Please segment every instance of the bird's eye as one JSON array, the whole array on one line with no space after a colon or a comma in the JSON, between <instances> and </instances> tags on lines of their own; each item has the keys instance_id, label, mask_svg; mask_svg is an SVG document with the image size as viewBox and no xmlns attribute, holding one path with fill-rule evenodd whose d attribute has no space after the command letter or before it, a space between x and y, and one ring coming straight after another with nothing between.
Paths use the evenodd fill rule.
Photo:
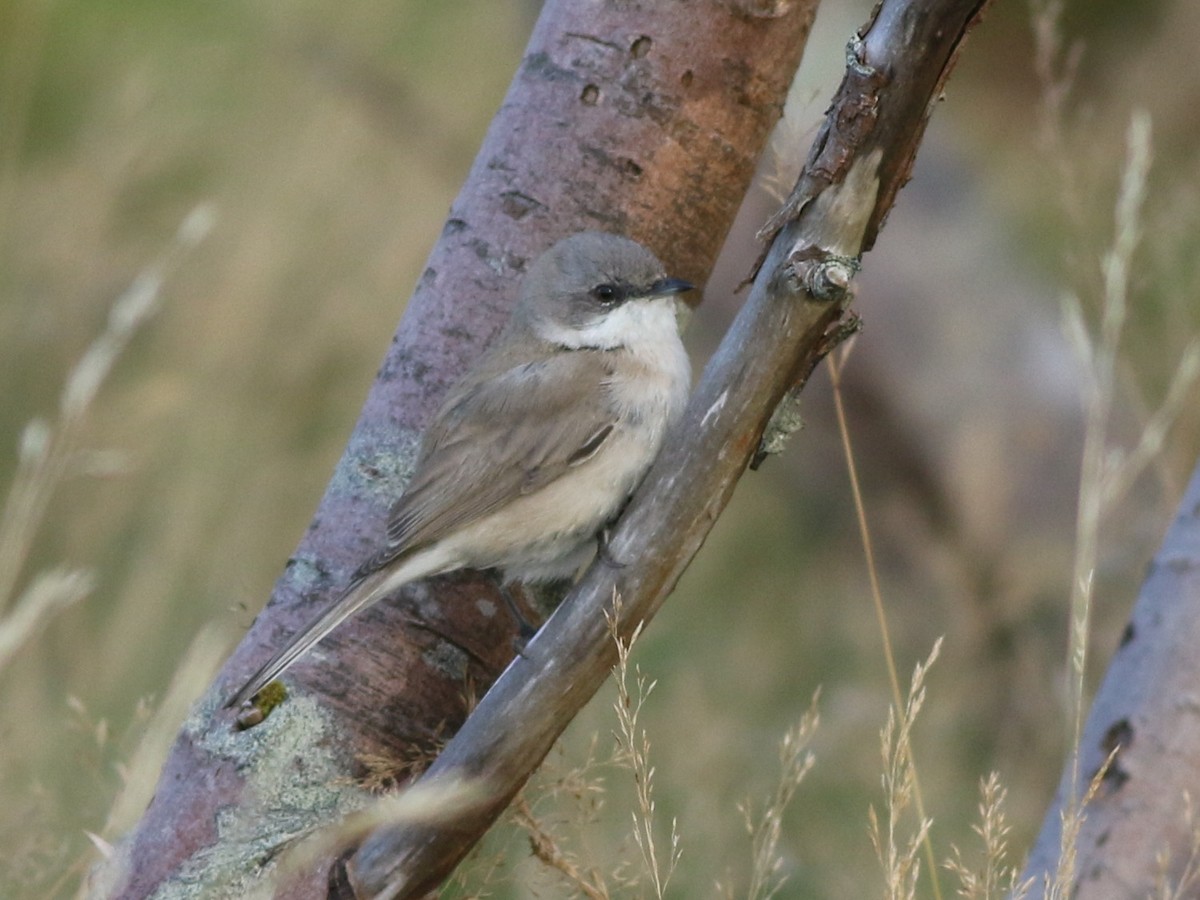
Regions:
<instances>
[{"instance_id":1,"label":"bird's eye","mask_svg":"<svg viewBox=\"0 0 1200 900\"><path fill-rule=\"evenodd\" d=\"M591 296L603 304L610 304L619 299L620 293L615 285L605 283L598 285L591 290Z\"/></svg>"}]
</instances>

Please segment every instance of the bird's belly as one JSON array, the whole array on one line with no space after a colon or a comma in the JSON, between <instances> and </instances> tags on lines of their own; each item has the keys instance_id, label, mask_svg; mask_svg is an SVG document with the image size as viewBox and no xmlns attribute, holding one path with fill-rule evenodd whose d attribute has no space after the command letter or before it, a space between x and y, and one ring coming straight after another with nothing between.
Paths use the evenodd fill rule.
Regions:
<instances>
[{"instance_id":1,"label":"bird's belly","mask_svg":"<svg viewBox=\"0 0 1200 900\"><path fill-rule=\"evenodd\" d=\"M596 534L617 514L645 472L658 449L659 435L618 430L595 457L531 494L519 498L462 530L451 539L461 548L465 566L473 568L502 568L509 579L536 582L572 577L594 552Z\"/></svg>"}]
</instances>

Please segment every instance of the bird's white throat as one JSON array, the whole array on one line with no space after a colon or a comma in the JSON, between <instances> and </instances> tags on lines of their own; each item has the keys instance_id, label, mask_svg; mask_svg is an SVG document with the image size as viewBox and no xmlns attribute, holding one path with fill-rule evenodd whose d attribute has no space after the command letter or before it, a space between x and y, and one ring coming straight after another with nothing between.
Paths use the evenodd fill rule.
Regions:
<instances>
[{"instance_id":1,"label":"bird's white throat","mask_svg":"<svg viewBox=\"0 0 1200 900\"><path fill-rule=\"evenodd\" d=\"M614 308L592 322L578 328L569 328L557 323L539 322L536 327L540 337L555 344L572 349L590 348L608 350L624 347L633 350L649 349L647 345L678 341L678 332L674 298L632 299Z\"/></svg>"}]
</instances>

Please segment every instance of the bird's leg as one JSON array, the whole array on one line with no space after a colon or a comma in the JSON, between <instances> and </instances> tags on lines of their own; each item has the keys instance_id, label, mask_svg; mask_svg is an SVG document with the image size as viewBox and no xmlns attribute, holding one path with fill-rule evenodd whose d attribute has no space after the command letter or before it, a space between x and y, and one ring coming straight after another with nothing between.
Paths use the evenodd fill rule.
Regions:
<instances>
[{"instance_id":1,"label":"bird's leg","mask_svg":"<svg viewBox=\"0 0 1200 900\"><path fill-rule=\"evenodd\" d=\"M599 559L605 564L614 569L622 569L626 567L626 563L620 562L612 552L610 546L611 528L607 526L602 529L597 538L597 551Z\"/></svg>"},{"instance_id":2,"label":"bird's leg","mask_svg":"<svg viewBox=\"0 0 1200 900\"><path fill-rule=\"evenodd\" d=\"M501 585L501 592L506 604L518 627L518 636L523 645L536 634L538 627L532 624L524 614L513 595L516 586Z\"/></svg>"},{"instance_id":3,"label":"bird's leg","mask_svg":"<svg viewBox=\"0 0 1200 900\"><path fill-rule=\"evenodd\" d=\"M499 571L491 570L498 590L509 612L517 626L518 633L514 641L518 654L522 655L524 647L537 631L538 627L533 624L525 614L514 595L518 591L522 593L522 598L528 605L528 597L522 585L506 582L503 576Z\"/></svg>"}]
</instances>

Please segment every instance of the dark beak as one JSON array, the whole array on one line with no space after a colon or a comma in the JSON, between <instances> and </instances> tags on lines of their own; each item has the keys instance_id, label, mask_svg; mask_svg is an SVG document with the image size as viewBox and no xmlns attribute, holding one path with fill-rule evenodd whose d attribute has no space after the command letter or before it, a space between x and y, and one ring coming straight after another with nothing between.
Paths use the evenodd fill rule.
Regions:
<instances>
[{"instance_id":1,"label":"dark beak","mask_svg":"<svg viewBox=\"0 0 1200 900\"><path fill-rule=\"evenodd\" d=\"M682 279L669 277L658 280L651 285L648 293L650 297L663 297L683 293L694 289L694 285L687 281Z\"/></svg>"}]
</instances>

